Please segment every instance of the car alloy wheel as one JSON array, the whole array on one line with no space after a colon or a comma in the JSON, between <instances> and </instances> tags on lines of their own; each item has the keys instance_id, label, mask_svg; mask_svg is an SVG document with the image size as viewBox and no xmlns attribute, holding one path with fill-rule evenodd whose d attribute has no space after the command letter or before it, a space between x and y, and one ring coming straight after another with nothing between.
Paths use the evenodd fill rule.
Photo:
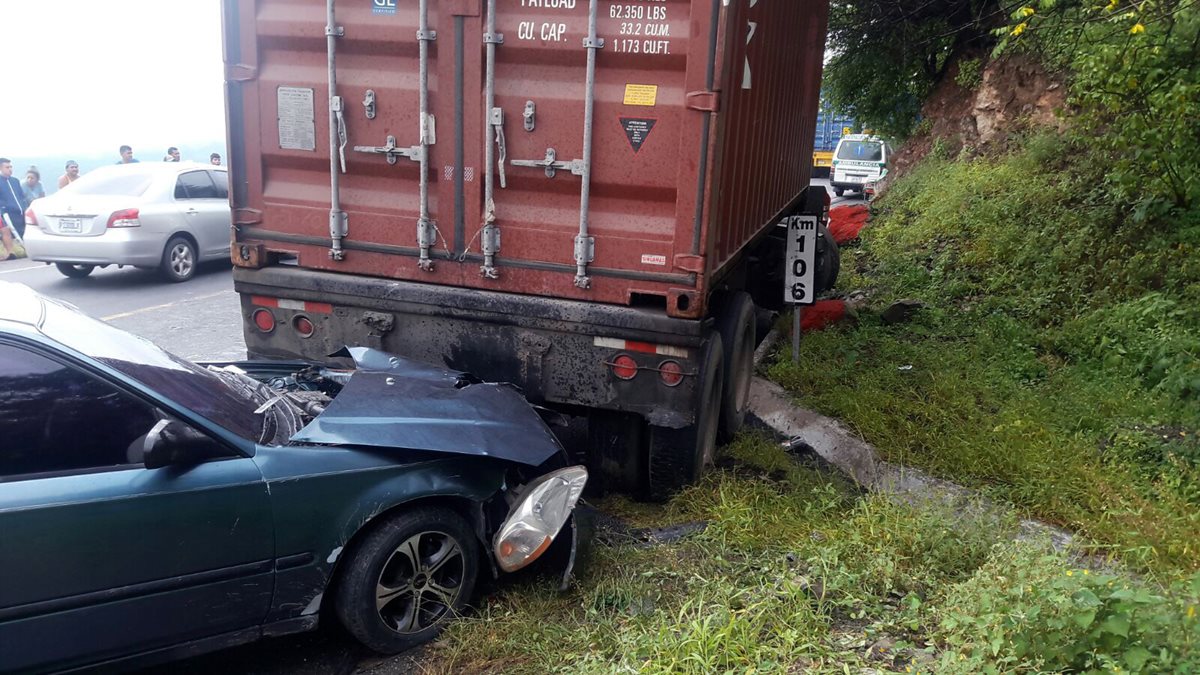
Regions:
<instances>
[{"instance_id":1,"label":"car alloy wheel","mask_svg":"<svg viewBox=\"0 0 1200 675\"><path fill-rule=\"evenodd\" d=\"M166 247L162 266L163 272L168 279L175 282L180 282L188 280L194 275L196 268L196 255L195 248L189 240L181 236L176 236L169 241Z\"/></svg>"},{"instance_id":2,"label":"car alloy wheel","mask_svg":"<svg viewBox=\"0 0 1200 675\"><path fill-rule=\"evenodd\" d=\"M380 572L376 585L376 609L380 618L390 629L403 634L417 633L436 624L453 610L463 589L465 562L462 550L454 538L444 532L425 531L408 538L395 550Z\"/></svg>"},{"instance_id":3,"label":"car alloy wheel","mask_svg":"<svg viewBox=\"0 0 1200 675\"><path fill-rule=\"evenodd\" d=\"M343 626L365 646L382 653L395 653L433 639L449 620L462 612L471 598L481 563L480 544L473 527L457 512L443 507L423 506L393 515L370 526L370 531L352 546L349 556L339 563L336 582L335 611Z\"/></svg>"}]
</instances>

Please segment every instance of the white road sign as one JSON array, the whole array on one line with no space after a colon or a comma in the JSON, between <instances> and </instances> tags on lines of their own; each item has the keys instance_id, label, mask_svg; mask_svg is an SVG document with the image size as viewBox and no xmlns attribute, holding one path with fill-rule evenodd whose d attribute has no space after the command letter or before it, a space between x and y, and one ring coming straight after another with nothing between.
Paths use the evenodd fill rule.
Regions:
<instances>
[{"instance_id":1,"label":"white road sign","mask_svg":"<svg viewBox=\"0 0 1200 675\"><path fill-rule=\"evenodd\" d=\"M785 302L810 306L815 300L815 266L818 231L818 217L811 215L791 216L787 222L787 267L785 281Z\"/></svg>"}]
</instances>

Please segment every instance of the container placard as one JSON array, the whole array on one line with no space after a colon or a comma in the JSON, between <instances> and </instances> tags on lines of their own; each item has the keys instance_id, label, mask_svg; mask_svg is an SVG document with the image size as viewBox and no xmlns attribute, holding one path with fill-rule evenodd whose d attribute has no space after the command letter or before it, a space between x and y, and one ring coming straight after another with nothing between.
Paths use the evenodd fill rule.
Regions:
<instances>
[{"instance_id":1,"label":"container placard","mask_svg":"<svg viewBox=\"0 0 1200 675\"><path fill-rule=\"evenodd\" d=\"M314 89L282 86L277 88L277 99L279 147L283 149L315 151Z\"/></svg>"}]
</instances>

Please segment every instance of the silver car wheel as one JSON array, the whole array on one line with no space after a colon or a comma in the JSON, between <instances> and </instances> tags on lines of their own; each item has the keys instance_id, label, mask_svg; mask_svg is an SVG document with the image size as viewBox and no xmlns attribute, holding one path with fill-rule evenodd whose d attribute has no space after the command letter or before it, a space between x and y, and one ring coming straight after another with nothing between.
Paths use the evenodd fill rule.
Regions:
<instances>
[{"instance_id":1,"label":"silver car wheel","mask_svg":"<svg viewBox=\"0 0 1200 675\"><path fill-rule=\"evenodd\" d=\"M382 569L376 584L376 610L380 618L388 628L399 633L417 633L437 623L452 613L462 591L466 568L466 562L461 548L455 538L443 532L425 531L408 538L394 551Z\"/></svg>"},{"instance_id":2,"label":"silver car wheel","mask_svg":"<svg viewBox=\"0 0 1200 675\"><path fill-rule=\"evenodd\" d=\"M191 247L187 243L181 242L175 245L171 250L169 256L169 264L173 273L179 277L186 277L190 275L195 264Z\"/></svg>"}]
</instances>

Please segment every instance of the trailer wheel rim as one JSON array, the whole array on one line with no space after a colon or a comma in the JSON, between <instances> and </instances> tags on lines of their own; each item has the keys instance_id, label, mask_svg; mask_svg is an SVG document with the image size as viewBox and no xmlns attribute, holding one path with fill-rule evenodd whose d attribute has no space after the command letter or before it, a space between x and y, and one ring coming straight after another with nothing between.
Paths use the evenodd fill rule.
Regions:
<instances>
[{"instance_id":1,"label":"trailer wheel rim","mask_svg":"<svg viewBox=\"0 0 1200 675\"><path fill-rule=\"evenodd\" d=\"M706 383L700 410L701 419L698 423L700 436L697 440L699 446L701 462L697 468L697 473L702 474L705 468L712 465L715 459L715 451L717 443L717 432L720 418L719 403L723 377L723 365L719 360L717 366Z\"/></svg>"},{"instance_id":2,"label":"trailer wheel rim","mask_svg":"<svg viewBox=\"0 0 1200 675\"><path fill-rule=\"evenodd\" d=\"M727 375L734 378L731 389L734 393L734 400L735 408L739 413L747 409L748 405L753 366L752 367L755 326L753 320L743 324L740 331L740 340L735 355L736 363L731 365L732 372Z\"/></svg>"}]
</instances>

